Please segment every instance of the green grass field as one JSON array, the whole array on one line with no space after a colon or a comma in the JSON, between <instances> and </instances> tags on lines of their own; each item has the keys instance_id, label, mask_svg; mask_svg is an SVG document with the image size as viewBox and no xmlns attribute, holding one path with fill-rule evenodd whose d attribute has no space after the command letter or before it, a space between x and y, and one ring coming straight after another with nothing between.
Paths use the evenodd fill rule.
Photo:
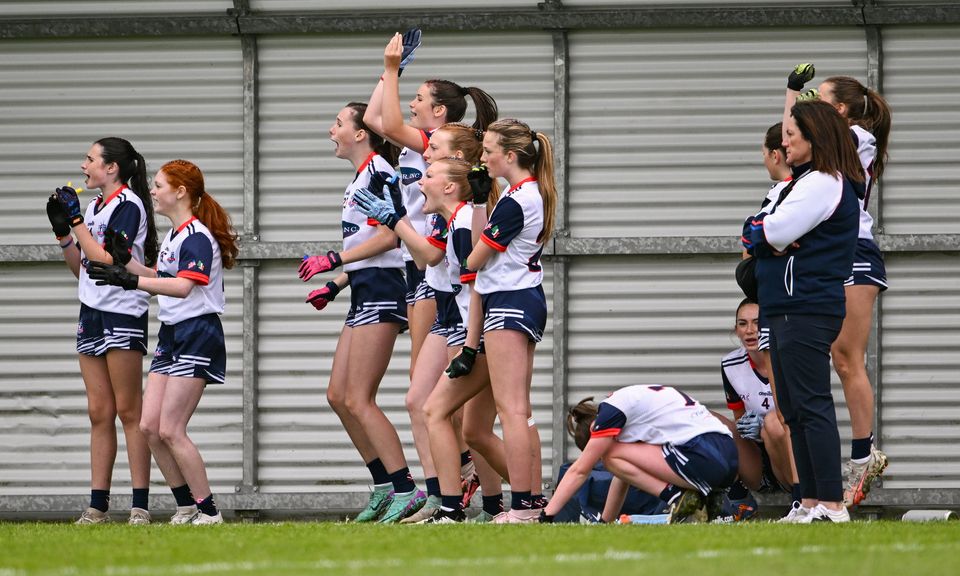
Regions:
<instances>
[{"instance_id":1,"label":"green grass field","mask_svg":"<svg viewBox=\"0 0 960 576\"><path fill-rule=\"evenodd\" d=\"M68 524L36 523L0 523L0 576L102 574L120 576L183 574L361 574L420 576L424 574L506 576L619 573L679 576L708 576L720 574L787 576L880 575L960 574L960 522L921 524L881 521L835 525L789 526L757 522L738 525L632 526L529 525L525 526L377 526L324 522L238 523L209 527L155 525L143 528L118 525L78 527Z\"/></svg>"}]
</instances>

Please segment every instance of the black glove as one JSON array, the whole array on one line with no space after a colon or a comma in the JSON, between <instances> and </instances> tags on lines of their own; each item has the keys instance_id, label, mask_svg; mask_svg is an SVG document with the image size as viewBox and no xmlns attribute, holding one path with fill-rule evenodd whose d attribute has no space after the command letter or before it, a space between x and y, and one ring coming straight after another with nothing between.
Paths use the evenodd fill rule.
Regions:
<instances>
[{"instance_id":1,"label":"black glove","mask_svg":"<svg viewBox=\"0 0 960 576\"><path fill-rule=\"evenodd\" d=\"M96 281L97 286L109 285L118 286L126 290L135 290L138 288L139 276L128 271L123 266L114 264L107 264L102 262L90 261L87 266L87 272L90 278Z\"/></svg>"},{"instance_id":2,"label":"black glove","mask_svg":"<svg viewBox=\"0 0 960 576\"><path fill-rule=\"evenodd\" d=\"M467 176L473 195L473 205L481 205L487 203L492 187L492 181L487 170L487 167L483 165L473 167L471 171Z\"/></svg>"},{"instance_id":3,"label":"black glove","mask_svg":"<svg viewBox=\"0 0 960 576\"><path fill-rule=\"evenodd\" d=\"M65 237L69 235L71 231L71 227L68 218L61 205L55 193L48 198L46 207L47 215L55 235L59 238Z\"/></svg>"},{"instance_id":4,"label":"black glove","mask_svg":"<svg viewBox=\"0 0 960 576\"><path fill-rule=\"evenodd\" d=\"M78 195L76 190L69 185L56 189L55 195L67 217L71 227L76 226L83 223L83 218L81 211Z\"/></svg>"},{"instance_id":5,"label":"black glove","mask_svg":"<svg viewBox=\"0 0 960 576\"><path fill-rule=\"evenodd\" d=\"M461 351L450 363L448 367L445 371L448 377L452 379L467 375L471 372L477 355L477 350L467 346L463 346Z\"/></svg>"},{"instance_id":6,"label":"black glove","mask_svg":"<svg viewBox=\"0 0 960 576\"><path fill-rule=\"evenodd\" d=\"M538 520L541 523L554 523L555 517L554 515L546 515L545 510L541 510Z\"/></svg>"},{"instance_id":7,"label":"black glove","mask_svg":"<svg viewBox=\"0 0 960 576\"><path fill-rule=\"evenodd\" d=\"M402 74L403 70L414 60L414 53L421 43L421 29L414 27L405 32L402 38L402 49L401 60L398 71L398 77Z\"/></svg>"},{"instance_id":8,"label":"black glove","mask_svg":"<svg viewBox=\"0 0 960 576\"><path fill-rule=\"evenodd\" d=\"M787 85L789 89L799 92L799 91L803 90L805 83L813 79L815 72L814 64L809 63L803 63L797 65L789 75Z\"/></svg>"},{"instance_id":9,"label":"black glove","mask_svg":"<svg viewBox=\"0 0 960 576\"><path fill-rule=\"evenodd\" d=\"M126 237L123 233L118 233L111 228L107 228L104 234L104 248L107 253L111 254L115 264L124 266L131 260L132 256L130 249L127 244Z\"/></svg>"}]
</instances>

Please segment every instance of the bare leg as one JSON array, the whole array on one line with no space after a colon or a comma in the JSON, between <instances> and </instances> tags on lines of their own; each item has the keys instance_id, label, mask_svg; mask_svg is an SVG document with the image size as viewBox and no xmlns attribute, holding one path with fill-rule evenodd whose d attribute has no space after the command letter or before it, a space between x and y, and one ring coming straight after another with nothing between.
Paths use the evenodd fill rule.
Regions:
<instances>
[{"instance_id":1,"label":"bare leg","mask_svg":"<svg viewBox=\"0 0 960 576\"><path fill-rule=\"evenodd\" d=\"M114 349L107 352L106 361L112 385L116 408L125 434L126 447L133 488L148 488L150 479L150 459L151 455L146 439L140 432L140 424L142 405L142 387L143 355L139 351Z\"/></svg>"},{"instance_id":2,"label":"bare leg","mask_svg":"<svg viewBox=\"0 0 960 576\"><path fill-rule=\"evenodd\" d=\"M349 382L347 369L350 346L353 334L353 328L344 326L335 352L334 359L327 391L327 401L339 418L352 442L362 457L365 464L379 457L376 450L360 424L347 408L346 396Z\"/></svg>"},{"instance_id":3,"label":"bare leg","mask_svg":"<svg viewBox=\"0 0 960 576\"><path fill-rule=\"evenodd\" d=\"M413 380L420 352L434 322L436 317L437 308L435 299L426 299L418 301L415 305L407 305L407 314L409 330L411 341L410 366L410 379Z\"/></svg>"},{"instance_id":4,"label":"bare leg","mask_svg":"<svg viewBox=\"0 0 960 576\"><path fill-rule=\"evenodd\" d=\"M531 492L531 467L530 458L532 451L529 428L527 422L530 412L529 385L526 380L529 363L529 343L527 335L516 330L492 330L485 333L487 356L491 361L488 365L490 371L491 385L503 433L511 488L513 492Z\"/></svg>"},{"instance_id":5,"label":"bare leg","mask_svg":"<svg viewBox=\"0 0 960 576\"><path fill-rule=\"evenodd\" d=\"M603 459L605 467L612 473L628 483L647 493L658 496L667 483L687 489L695 489L674 472L667 463L662 454L661 446L642 443L621 443L617 442L606 454Z\"/></svg>"},{"instance_id":6,"label":"bare leg","mask_svg":"<svg viewBox=\"0 0 960 576\"><path fill-rule=\"evenodd\" d=\"M112 473L117 451L117 439L115 423L117 414L114 395L105 357L86 356L82 354L78 357L86 391L88 414L91 424L90 448L91 470L91 488L99 490L109 490L111 486Z\"/></svg>"},{"instance_id":7,"label":"bare leg","mask_svg":"<svg viewBox=\"0 0 960 576\"><path fill-rule=\"evenodd\" d=\"M141 431L147 441L154 458L169 487L179 487L187 483L172 453L166 443L160 438L160 426L161 414L168 376L151 372L148 376L147 387L145 391L140 426Z\"/></svg>"},{"instance_id":8,"label":"bare leg","mask_svg":"<svg viewBox=\"0 0 960 576\"><path fill-rule=\"evenodd\" d=\"M429 437L423 412L425 402L435 387L447 364L448 352L445 338L434 334L427 334L426 339L421 348L411 382L410 388L406 396L406 406L411 422L411 428L416 449L423 469L424 477L433 477L437 475L430 448Z\"/></svg>"},{"instance_id":9,"label":"bare leg","mask_svg":"<svg viewBox=\"0 0 960 576\"><path fill-rule=\"evenodd\" d=\"M856 285L845 287L846 303L846 313L841 330L831 349L831 353L835 369L842 382L845 398L850 415L853 439L869 437L873 428L874 408L874 393L866 373L865 356L872 323L872 311L879 292L879 286Z\"/></svg>"},{"instance_id":10,"label":"bare leg","mask_svg":"<svg viewBox=\"0 0 960 576\"><path fill-rule=\"evenodd\" d=\"M186 433L187 426L202 396L206 382L201 378L188 378L171 376L167 378L160 414L160 437L173 456L194 497L199 500L205 499L211 492L203 460L196 446Z\"/></svg>"},{"instance_id":11,"label":"bare leg","mask_svg":"<svg viewBox=\"0 0 960 576\"><path fill-rule=\"evenodd\" d=\"M486 462L498 475L507 480L506 452L502 440L493 432L495 421L497 416L496 407L490 387L486 386L471 399L467 403L464 408L463 433L465 440L475 455L481 455ZM478 359L485 359L485 355L479 355Z\"/></svg>"},{"instance_id":12,"label":"bare leg","mask_svg":"<svg viewBox=\"0 0 960 576\"><path fill-rule=\"evenodd\" d=\"M789 486L799 483L793 459L792 445L789 432L786 426L782 425L772 410L764 417L764 425L760 435L764 441L764 445L770 457L774 473L780 483Z\"/></svg>"}]
</instances>

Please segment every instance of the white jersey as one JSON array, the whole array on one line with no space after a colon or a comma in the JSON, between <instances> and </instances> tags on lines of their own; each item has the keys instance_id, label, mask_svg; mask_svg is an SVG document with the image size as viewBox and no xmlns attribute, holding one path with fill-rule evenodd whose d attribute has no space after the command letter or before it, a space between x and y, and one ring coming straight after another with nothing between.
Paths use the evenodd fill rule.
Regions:
<instances>
[{"instance_id":1,"label":"white jersey","mask_svg":"<svg viewBox=\"0 0 960 576\"><path fill-rule=\"evenodd\" d=\"M542 282L543 274L540 260L543 249L540 239L543 231L544 219L543 201L536 180L531 177L521 181L500 197L480 237L481 241L497 251L479 271L475 286L480 295L538 287Z\"/></svg>"},{"instance_id":2,"label":"white jersey","mask_svg":"<svg viewBox=\"0 0 960 576\"><path fill-rule=\"evenodd\" d=\"M857 125L852 125L851 129L865 176L865 193L864 198L859 199L860 207L860 225L858 238L873 240L872 230L873 224L873 218L867 210L873 182L873 166L876 159L876 138L868 131Z\"/></svg>"},{"instance_id":3,"label":"white jersey","mask_svg":"<svg viewBox=\"0 0 960 576\"><path fill-rule=\"evenodd\" d=\"M394 169L380 156L372 152L358 170L353 180L344 191L342 216L343 250L353 248L374 237L377 233L378 221L369 218L357 209L353 197L355 192L360 189L369 187L370 179L375 172L386 172L394 176ZM405 268L399 247L363 260L343 265L344 271L349 272L366 268Z\"/></svg>"},{"instance_id":4,"label":"white jersey","mask_svg":"<svg viewBox=\"0 0 960 576\"><path fill-rule=\"evenodd\" d=\"M434 290L449 293L453 291L449 277L447 260L444 258L435 265L428 265L424 272L424 279L428 286ZM446 220L441 216L437 214L432 214L427 216L427 221L430 225L430 230L426 237L429 243L438 249L446 251L447 247L448 228Z\"/></svg>"},{"instance_id":5,"label":"white jersey","mask_svg":"<svg viewBox=\"0 0 960 576\"><path fill-rule=\"evenodd\" d=\"M768 213L771 211L778 201L782 190L788 186L793 179L792 176L772 185L761 205L761 211L757 214Z\"/></svg>"},{"instance_id":6,"label":"white jersey","mask_svg":"<svg viewBox=\"0 0 960 576\"><path fill-rule=\"evenodd\" d=\"M425 199L421 191L420 181L425 174L427 165L421 153L405 147L400 152L397 165L400 175L402 196L408 219L415 230L421 234L430 234L429 224L427 216L423 211ZM404 261L412 261L413 257L405 245L401 245L402 252ZM420 130L424 150L426 150L429 142L429 133Z\"/></svg>"},{"instance_id":7,"label":"white jersey","mask_svg":"<svg viewBox=\"0 0 960 576\"><path fill-rule=\"evenodd\" d=\"M159 312L157 317L162 323L170 325L189 319L213 313L220 314L224 311L225 298L222 269L222 259L219 244L204 224L193 217L179 227L168 232L162 243L158 259L157 274L159 278L170 278L174 277L187 278L196 283L185 298L158 295Z\"/></svg>"},{"instance_id":8,"label":"white jersey","mask_svg":"<svg viewBox=\"0 0 960 576\"><path fill-rule=\"evenodd\" d=\"M741 347L724 356L721 362L721 373L726 400L728 408L735 411L742 410L757 412L763 415L773 409L775 404L773 392L770 387L769 380L758 373L745 348Z\"/></svg>"},{"instance_id":9,"label":"white jersey","mask_svg":"<svg viewBox=\"0 0 960 576\"><path fill-rule=\"evenodd\" d=\"M111 228L117 233L125 237L128 245L132 247L132 258L140 263L144 262L144 245L147 235L146 212L139 197L129 188L123 186L104 198L102 193L87 206L84 221L95 241L100 245L104 246L104 235L107 228ZM90 307L101 311L119 313L138 317L148 311L150 295L142 291L127 291L117 286L98 286L89 277L86 269L88 259L81 249L81 264L79 277L78 292L80 301Z\"/></svg>"},{"instance_id":10,"label":"white jersey","mask_svg":"<svg viewBox=\"0 0 960 576\"><path fill-rule=\"evenodd\" d=\"M718 433L733 437L728 428L703 405L676 389L668 386L636 385L619 389L599 404L597 417L591 430L591 437L615 437L618 442L626 443L641 442L654 445L681 445L705 433Z\"/></svg>"},{"instance_id":11,"label":"white jersey","mask_svg":"<svg viewBox=\"0 0 960 576\"><path fill-rule=\"evenodd\" d=\"M465 325L468 321L468 312L471 294L471 289L468 283L476 279L477 273L468 269L466 263L473 247L471 228L474 207L472 203L462 202L453 212L447 228L446 262L449 276L448 281L451 285L461 287L456 293L456 300L461 318Z\"/></svg>"}]
</instances>

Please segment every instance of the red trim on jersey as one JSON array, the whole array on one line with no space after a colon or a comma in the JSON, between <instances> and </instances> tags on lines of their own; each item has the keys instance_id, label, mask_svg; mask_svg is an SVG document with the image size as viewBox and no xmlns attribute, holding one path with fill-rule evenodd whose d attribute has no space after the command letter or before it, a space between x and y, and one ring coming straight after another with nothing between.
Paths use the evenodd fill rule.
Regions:
<instances>
[{"instance_id":1,"label":"red trim on jersey","mask_svg":"<svg viewBox=\"0 0 960 576\"><path fill-rule=\"evenodd\" d=\"M372 160L378 154L375 152L371 152L366 158L359 168L357 170L357 174L363 171Z\"/></svg>"},{"instance_id":2,"label":"red trim on jersey","mask_svg":"<svg viewBox=\"0 0 960 576\"><path fill-rule=\"evenodd\" d=\"M792 175L782 180L782 182L789 182L793 180L793 179Z\"/></svg>"},{"instance_id":3,"label":"red trim on jersey","mask_svg":"<svg viewBox=\"0 0 960 576\"><path fill-rule=\"evenodd\" d=\"M749 354L749 352L747 356L749 364L754 371L756 371L757 366L756 365L753 361Z\"/></svg>"},{"instance_id":4,"label":"red trim on jersey","mask_svg":"<svg viewBox=\"0 0 960 576\"><path fill-rule=\"evenodd\" d=\"M193 216L177 228L174 234L177 234L194 221L197 220L196 216Z\"/></svg>"},{"instance_id":5,"label":"red trim on jersey","mask_svg":"<svg viewBox=\"0 0 960 576\"><path fill-rule=\"evenodd\" d=\"M105 198L101 195L100 200L97 204L98 209L103 207L107 205L115 198L125 190L128 188L124 185L120 185L122 186Z\"/></svg>"},{"instance_id":6,"label":"red trim on jersey","mask_svg":"<svg viewBox=\"0 0 960 576\"><path fill-rule=\"evenodd\" d=\"M745 410L745 405L743 401L741 399L741 401L734 403L727 403L727 407L732 410L736 411L737 410Z\"/></svg>"},{"instance_id":7,"label":"red trim on jersey","mask_svg":"<svg viewBox=\"0 0 960 576\"><path fill-rule=\"evenodd\" d=\"M423 147L423 151L426 151L429 145L429 136L430 136L426 131L422 130L420 130L420 132L422 140Z\"/></svg>"},{"instance_id":8,"label":"red trim on jersey","mask_svg":"<svg viewBox=\"0 0 960 576\"><path fill-rule=\"evenodd\" d=\"M590 438L603 438L614 437L620 434L622 430L621 428L610 428L597 431L591 431Z\"/></svg>"},{"instance_id":9,"label":"red trim on jersey","mask_svg":"<svg viewBox=\"0 0 960 576\"><path fill-rule=\"evenodd\" d=\"M447 230L449 230L452 224L461 208L467 204L467 201L462 201L452 212L451 216L447 221Z\"/></svg>"},{"instance_id":10,"label":"red trim on jersey","mask_svg":"<svg viewBox=\"0 0 960 576\"><path fill-rule=\"evenodd\" d=\"M511 187L507 190L506 194L510 194L517 190L524 184L528 182L535 182L538 180L534 176L530 176L525 178L520 181L515 185Z\"/></svg>"},{"instance_id":11,"label":"red trim on jersey","mask_svg":"<svg viewBox=\"0 0 960 576\"><path fill-rule=\"evenodd\" d=\"M433 236L425 236L426 240L433 246L441 250L446 250L446 243L440 241Z\"/></svg>"},{"instance_id":12,"label":"red trim on jersey","mask_svg":"<svg viewBox=\"0 0 960 576\"><path fill-rule=\"evenodd\" d=\"M367 220L367 225L373 227L377 226L381 223L380 222L373 218L368 217Z\"/></svg>"},{"instance_id":13,"label":"red trim on jersey","mask_svg":"<svg viewBox=\"0 0 960 576\"><path fill-rule=\"evenodd\" d=\"M467 274L461 274L460 279L461 283L465 283L475 281L477 276L477 272L471 272Z\"/></svg>"},{"instance_id":14,"label":"red trim on jersey","mask_svg":"<svg viewBox=\"0 0 960 576\"><path fill-rule=\"evenodd\" d=\"M486 244L492 248L499 252L505 252L508 248L500 245L491 239L487 236L481 233L480 239Z\"/></svg>"},{"instance_id":15,"label":"red trim on jersey","mask_svg":"<svg viewBox=\"0 0 960 576\"><path fill-rule=\"evenodd\" d=\"M201 285L206 286L209 282L209 278L207 275L197 272L186 270L182 270L177 273L177 278L186 278L196 282Z\"/></svg>"}]
</instances>

